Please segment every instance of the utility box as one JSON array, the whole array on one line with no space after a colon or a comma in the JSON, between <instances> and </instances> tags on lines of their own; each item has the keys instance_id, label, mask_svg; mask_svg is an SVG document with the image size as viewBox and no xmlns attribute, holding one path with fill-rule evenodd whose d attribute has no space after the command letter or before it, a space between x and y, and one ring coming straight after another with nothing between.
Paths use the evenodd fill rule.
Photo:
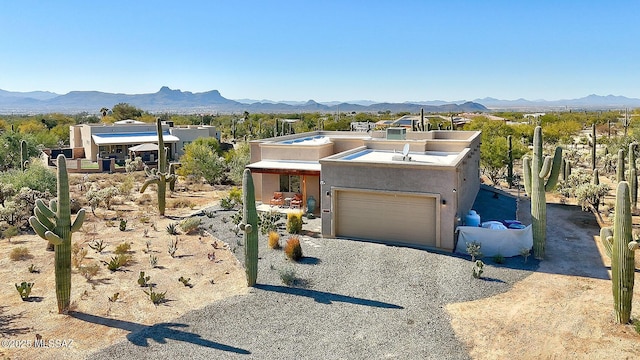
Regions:
<instances>
[{"instance_id":1,"label":"utility box","mask_svg":"<svg viewBox=\"0 0 640 360\"><path fill-rule=\"evenodd\" d=\"M406 128L387 128L386 133L386 138L389 140L406 140Z\"/></svg>"}]
</instances>

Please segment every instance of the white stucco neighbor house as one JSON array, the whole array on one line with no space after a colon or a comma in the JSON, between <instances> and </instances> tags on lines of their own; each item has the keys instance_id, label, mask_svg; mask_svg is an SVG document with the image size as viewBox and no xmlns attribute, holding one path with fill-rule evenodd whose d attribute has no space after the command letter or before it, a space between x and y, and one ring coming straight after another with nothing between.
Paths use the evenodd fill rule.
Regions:
<instances>
[{"instance_id":1,"label":"white stucco neighbor house","mask_svg":"<svg viewBox=\"0 0 640 360\"><path fill-rule=\"evenodd\" d=\"M157 150L158 137L155 123L147 123L131 120L124 120L111 124L83 124L70 126L70 145L73 150L73 158L86 158L96 162L98 158L106 159L111 158L124 161L132 153L144 155L143 161L152 161L157 158ZM168 156L170 160L179 158L184 152L184 147L189 143L200 137L214 137L220 142L220 133L214 126L202 125L174 126L167 122L163 127L163 139L165 146L170 148Z\"/></svg>"},{"instance_id":2,"label":"white stucco neighbor house","mask_svg":"<svg viewBox=\"0 0 640 360\"><path fill-rule=\"evenodd\" d=\"M251 161L247 167L253 172L257 200L269 205L275 193L282 193L285 199L292 199L294 194L302 194L303 207L312 196L315 201L315 214L321 217L322 235L327 237L355 239L424 248L432 248L453 251L455 247L454 231L460 220L472 207L480 186L479 168L481 135L480 131L444 131L410 132L388 136L384 131L360 132L340 132L317 131L307 133L250 141Z\"/></svg>"}]
</instances>

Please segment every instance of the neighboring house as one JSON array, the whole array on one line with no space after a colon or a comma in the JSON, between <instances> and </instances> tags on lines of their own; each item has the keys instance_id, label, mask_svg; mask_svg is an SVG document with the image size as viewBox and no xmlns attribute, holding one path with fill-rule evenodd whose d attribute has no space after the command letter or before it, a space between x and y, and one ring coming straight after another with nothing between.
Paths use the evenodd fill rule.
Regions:
<instances>
[{"instance_id":1,"label":"neighboring house","mask_svg":"<svg viewBox=\"0 0 640 360\"><path fill-rule=\"evenodd\" d=\"M153 161L157 159L157 149L158 137L155 123L144 123L132 120L118 121L112 125L102 124L84 124L70 126L70 145L73 150L73 158L86 158L96 162L99 158L103 159L114 158L122 162L132 154L143 156L145 161ZM220 142L220 133L214 126L204 125L174 126L170 124L163 124L163 139L165 146L169 148L169 160L178 159L184 152L184 147L189 143L200 137L214 137ZM155 148L151 145L156 144Z\"/></svg>"},{"instance_id":2,"label":"neighboring house","mask_svg":"<svg viewBox=\"0 0 640 360\"><path fill-rule=\"evenodd\" d=\"M451 251L455 248L454 232L461 219L471 208L480 187L479 169L481 133L477 131L449 131L407 132L401 140L388 139L385 132L339 132L317 131L306 133L251 141L251 162L248 167L253 173L257 200L268 205L276 192L283 192L288 199L295 193L302 193L305 200L312 196L317 201L316 214L322 217L322 236L365 240L427 248L436 248Z\"/></svg>"}]
</instances>

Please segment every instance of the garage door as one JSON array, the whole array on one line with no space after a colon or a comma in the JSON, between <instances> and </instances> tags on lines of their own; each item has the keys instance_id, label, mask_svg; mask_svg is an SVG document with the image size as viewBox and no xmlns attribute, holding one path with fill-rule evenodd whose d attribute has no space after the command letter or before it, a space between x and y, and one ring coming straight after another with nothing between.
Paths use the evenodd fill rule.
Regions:
<instances>
[{"instance_id":1,"label":"garage door","mask_svg":"<svg viewBox=\"0 0 640 360\"><path fill-rule=\"evenodd\" d=\"M436 247L437 226L436 197L432 195L385 192L342 190L336 190L334 197L334 203L335 235L339 237L370 240L383 242L404 243L414 245Z\"/></svg>"}]
</instances>

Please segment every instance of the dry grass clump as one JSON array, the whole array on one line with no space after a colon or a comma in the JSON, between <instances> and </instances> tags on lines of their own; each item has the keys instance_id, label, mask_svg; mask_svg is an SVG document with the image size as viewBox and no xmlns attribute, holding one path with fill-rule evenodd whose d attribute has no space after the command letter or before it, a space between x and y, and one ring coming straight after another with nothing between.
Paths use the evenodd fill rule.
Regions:
<instances>
[{"instance_id":1,"label":"dry grass clump","mask_svg":"<svg viewBox=\"0 0 640 360\"><path fill-rule=\"evenodd\" d=\"M33 256L29 253L29 249L25 247L15 247L11 252L9 256L12 261L18 261L25 260L33 258Z\"/></svg>"},{"instance_id":2,"label":"dry grass clump","mask_svg":"<svg viewBox=\"0 0 640 360\"><path fill-rule=\"evenodd\" d=\"M195 217L191 217L185 219L180 222L180 228L182 229L185 234L189 234L194 233L198 230L201 224L201 219Z\"/></svg>"},{"instance_id":3,"label":"dry grass clump","mask_svg":"<svg viewBox=\"0 0 640 360\"><path fill-rule=\"evenodd\" d=\"M175 209L180 208L194 208L195 204L191 201L188 199L181 199L183 198L178 199L169 200L166 207Z\"/></svg>"},{"instance_id":4,"label":"dry grass clump","mask_svg":"<svg viewBox=\"0 0 640 360\"><path fill-rule=\"evenodd\" d=\"M269 231L268 236L268 244L269 248L274 249L278 249L280 248L279 239L280 241L280 236L277 232L273 231Z\"/></svg>"},{"instance_id":5,"label":"dry grass clump","mask_svg":"<svg viewBox=\"0 0 640 360\"><path fill-rule=\"evenodd\" d=\"M93 264L84 266L80 266L77 271L88 280L90 280L95 276L97 275L100 269L100 268L99 264L94 262Z\"/></svg>"},{"instance_id":6,"label":"dry grass clump","mask_svg":"<svg viewBox=\"0 0 640 360\"><path fill-rule=\"evenodd\" d=\"M137 198L136 203L138 205L150 205L154 203L154 199L150 194L146 193Z\"/></svg>"},{"instance_id":7,"label":"dry grass clump","mask_svg":"<svg viewBox=\"0 0 640 360\"><path fill-rule=\"evenodd\" d=\"M299 238L298 236L291 236L287 241L284 250L286 257L294 261L299 261L302 257L302 251Z\"/></svg>"}]
</instances>

